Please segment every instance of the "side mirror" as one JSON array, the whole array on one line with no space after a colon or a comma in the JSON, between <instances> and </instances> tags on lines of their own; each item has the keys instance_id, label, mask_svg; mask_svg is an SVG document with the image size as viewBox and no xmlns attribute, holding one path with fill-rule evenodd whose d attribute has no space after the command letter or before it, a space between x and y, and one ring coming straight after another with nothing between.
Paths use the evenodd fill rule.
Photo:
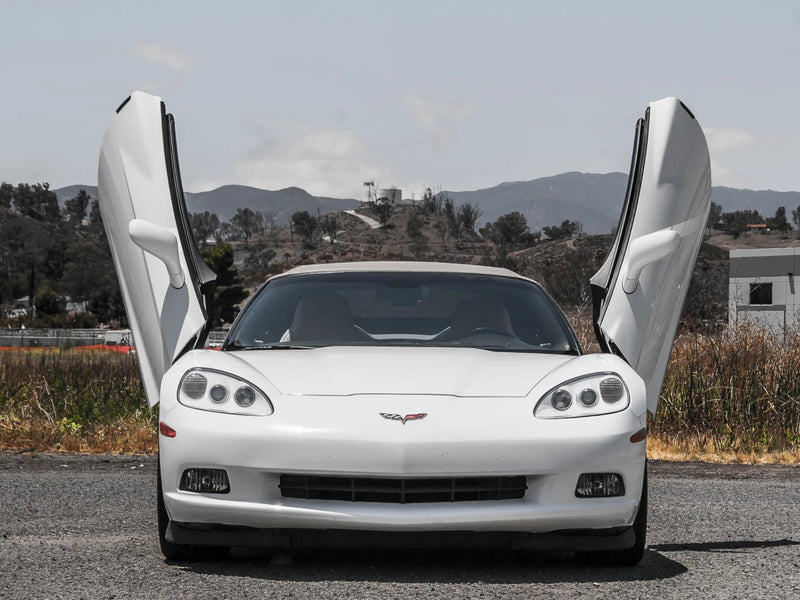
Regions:
<instances>
[{"instance_id":1,"label":"side mirror","mask_svg":"<svg viewBox=\"0 0 800 600\"><path fill-rule=\"evenodd\" d=\"M640 237L632 241L630 245L627 271L624 273L622 286L624 291L630 295L636 290L642 270L647 266L670 255L678 246L680 242L680 236L678 232L673 230L661 230Z\"/></svg>"},{"instance_id":2,"label":"side mirror","mask_svg":"<svg viewBox=\"0 0 800 600\"><path fill-rule=\"evenodd\" d=\"M129 222L128 230L130 238L134 243L145 251L160 259L166 266L169 276L171 286L177 289L184 285L185 279L180 263L178 240L172 232L160 226L145 220L134 219Z\"/></svg>"}]
</instances>

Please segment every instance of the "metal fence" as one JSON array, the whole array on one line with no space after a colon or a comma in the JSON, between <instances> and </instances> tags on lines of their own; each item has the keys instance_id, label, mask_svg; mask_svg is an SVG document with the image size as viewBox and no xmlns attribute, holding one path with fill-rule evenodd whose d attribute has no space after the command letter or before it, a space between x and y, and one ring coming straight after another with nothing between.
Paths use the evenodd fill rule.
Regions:
<instances>
[{"instance_id":1,"label":"metal fence","mask_svg":"<svg viewBox=\"0 0 800 600\"><path fill-rule=\"evenodd\" d=\"M15 347L31 347L35 346L50 347L73 346L85 346L105 343L107 330L97 329L0 329L0 346Z\"/></svg>"},{"instance_id":2,"label":"metal fence","mask_svg":"<svg viewBox=\"0 0 800 600\"><path fill-rule=\"evenodd\" d=\"M32 329L0 329L0 347L58 347L104 345L126 345L133 346L133 339L130 330L84 329ZM227 334L227 330L214 330L209 333L206 343L206 347L219 347Z\"/></svg>"}]
</instances>

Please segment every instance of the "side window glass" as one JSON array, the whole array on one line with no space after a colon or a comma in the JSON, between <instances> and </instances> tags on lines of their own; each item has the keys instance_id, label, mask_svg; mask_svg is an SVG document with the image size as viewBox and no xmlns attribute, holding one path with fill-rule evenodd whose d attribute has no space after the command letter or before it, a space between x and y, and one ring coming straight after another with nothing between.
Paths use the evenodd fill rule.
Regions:
<instances>
[{"instance_id":1,"label":"side window glass","mask_svg":"<svg viewBox=\"0 0 800 600\"><path fill-rule=\"evenodd\" d=\"M749 297L751 305L773 305L772 283L751 283L750 288Z\"/></svg>"}]
</instances>

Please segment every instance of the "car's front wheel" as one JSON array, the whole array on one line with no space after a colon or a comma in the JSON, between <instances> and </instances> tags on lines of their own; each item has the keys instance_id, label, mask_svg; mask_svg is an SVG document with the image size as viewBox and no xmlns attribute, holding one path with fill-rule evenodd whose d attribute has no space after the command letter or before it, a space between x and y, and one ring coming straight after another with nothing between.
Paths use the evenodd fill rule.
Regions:
<instances>
[{"instance_id":1,"label":"car's front wheel","mask_svg":"<svg viewBox=\"0 0 800 600\"><path fill-rule=\"evenodd\" d=\"M645 465L641 498L636 517L632 527L635 538L634 545L628 549L601 552L597 551L576 553L577 559L583 564L599 566L636 566L643 557L646 543L647 521L648 484L647 479L647 469Z\"/></svg>"},{"instance_id":2,"label":"car's front wheel","mask_svg":"<svg viewBox=\"0 0 800 600\"><path fill-rule=\"evenodd\" d=\"M170 521L164 501L160 469L159 464L157 479L157 513L159 542L161 551L165 558L170 561L209 560L218 560L223 559L228 555L230 548L226 546L213 546L180 544L168 541L165 536Z\"/></svg>"}]
</instances>

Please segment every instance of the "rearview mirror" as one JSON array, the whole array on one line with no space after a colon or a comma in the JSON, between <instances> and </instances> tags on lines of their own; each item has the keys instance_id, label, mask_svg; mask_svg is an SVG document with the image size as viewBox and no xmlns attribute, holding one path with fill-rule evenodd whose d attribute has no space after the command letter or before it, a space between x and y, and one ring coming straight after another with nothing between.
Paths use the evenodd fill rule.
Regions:
<instances>
[{"instance_id":1,"label":"rearview mirror","mask_svg":"<svg viewBox=\"0 0 800 600\"><path fill-rule=\"evenodd\" d=\"M631 242L628 257L628 266L623 278L623 290L629 294L633 293L638 285L642 270L647 266L670 255L678 247L680 240L679 232L672 230L661 230L637 238Z\"/></svg>"},{"instance_id":2,"label":"rearview mirror","mask_svg":"<svg viewBox=\"0 0 800 600\"><path fill-rule=\"evenodd\" d=\"M178 240L174 234L165 228L145 220L134 219L129 222L128 230L130 238L134 243L145 251L160 259L166 266L169 276L171 286L177 289L184 285L185 278L180 263Z\"/></svg>"}]
</instances>

